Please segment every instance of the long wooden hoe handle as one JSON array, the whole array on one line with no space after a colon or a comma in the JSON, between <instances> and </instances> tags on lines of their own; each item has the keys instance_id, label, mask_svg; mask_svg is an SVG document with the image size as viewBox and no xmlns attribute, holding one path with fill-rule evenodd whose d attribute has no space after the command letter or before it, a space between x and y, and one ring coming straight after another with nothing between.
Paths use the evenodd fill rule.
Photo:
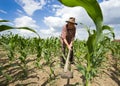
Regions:
<instances>
[{"instance_id":1,"label":"long wooden hoe handle","mask_svg":"<svg viewBox=\"0 0 120 86\"><path fill-rule=\"evenodd\" d=\"M66 61L64 68L64 72L66 72L70 69L68 69L69 67L70 61L69 63L70 55L71 50L69 48L69 50Z\"/></svg>"}]
</instances>

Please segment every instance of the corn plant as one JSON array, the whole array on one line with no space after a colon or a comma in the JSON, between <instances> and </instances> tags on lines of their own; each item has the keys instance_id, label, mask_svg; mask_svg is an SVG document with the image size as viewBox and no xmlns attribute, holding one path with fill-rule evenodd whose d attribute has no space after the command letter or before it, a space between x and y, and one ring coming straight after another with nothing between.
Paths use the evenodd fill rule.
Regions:
<instances>
[{"instance_id":1,"label":"corn plant","mask_svg":"<svg viewBox=\"0 0 120 86\"><path fill-rule=\"evenodd\" d=\"M8 74L3 72L4 68L0 63L0 75L4 75L2 76L6 77L6 81L7 83L12 80L12 77Z\"/></svg>"},{"instance_id":2,"label":"corn plant","mask_svg":"<svg viewBox=\"0 0 120 86\"><path fill-rule=\"evenodd\" d=\"M40 63L40 62L42 58L41 58L43 46L42 47L43 43L43 40L39 38L37 39L38 38L34 38L34 40L33 44L35 44L35 48L37 52L37 56L36 61L35 63L38 68L41 68L42 66Z\"/></svg>"},{"instance_id":3,"label":"corn plant","mask_svg":"<svg viewBox=\"0 0 120 86\"><path fill-rule=\"evenodd\" d=\"M9 39L8 43L6 43L2 42L2 43L5 47L7 51L8 49L8 57L10 61L13 61L15 59L14 54L15 54L16 42L16 37L11 33L10 32Z\"/></svg>"},{"instance_id":4,"label":"corn plant","mask_svg":"<svg viewBox=\"0 0 120 86\"><path fill-rule=\"evenodd\" d=\"M116 61L115 66L120 73L119 66L120 68L120 42L116 41L113 41L111 44L112 47L110 47L112 52L113 57L115 60Z\"/></svg>"},{"instance_id":5,"label":"corn plant","mask_svg":"<svg viewBox=\"0 0 120 86\"><path fill-rule=\"evenodd\" d=\"M43 47L44 45L43 52L44 56L43 54L44 57L43 57L46 62L46 65L48 65L50 69L50 74L49 75L52 80L52 75L55 77L54 71L52 65L54 61L53 57L54 59L54 55L52 55L53 46L52 48L51 46L53 45L52 40L51 41L48 37L45 41L44 39L44 43Z\"/></svg>"},{"instance_id":6,"label":"corn plant","mask_svg":"<svg viewBox=\"0 0 120 86\"><path fill-rule=\"evenodd\" d=\"M108 30L112 32L110 33L112 33L114 37L114 34L111 29L112 28L106 25L103 25L103 17L101 9L97 1L98 0L59 0L61 3L67 6L71 7L80 6L84 8L85 9L89 16L93 21L96 27L96 29L92 31L92 34L89 30L88 28L88 32L89 36L86 43L87 51L87 53L85 57L86 61L87 61L86 66L82 67L84 66L81 67L79 64L79 67L78 67L81 72L82 70L82 73L85 78L85 86L89 86L89 84L92 79L96 74L95 72L96 72L98 67L101 65L102 59L100 58L102 53L103 53L102 51L104 47L103 47L101 43L104 39L105 38L105 34L103 32L104 30Z\"/></svg>"},{"instance_id":7,"label":"corn plant","mask_svg":"<svg viewBox=\"0 0 120 86\"><path fill-rule=\"evenodd\" d=\"M85 41L81 41L77 39L74 41L74 45L72 46L74 46L73 50L74 50L75 61L76 65L78 63L82 63L80 64L84 63L84 57L87 52L85 51L87 50L86 46L85 42L86 43Z\"/></svg>"},{"instance_id":8,"label":"corn plant","mask_svg":"<svg viewBox=\"0 0 120 86\"><path fill-rule=\"evenodd\" d=\"M20 64L19 65L23 71L24 75L27 76L27 72L28 68L27 69L27 65L26 61L27 63L27 58L28 52L27 45L30 43L26 40L23 39L25 38L20 37L18 41L19 43L19 48L18 53L20 53L20 55L18 59L20 60Z\"/></svg>"},{"instance_id":9,"label":"corn plant","mask_svg":"<svg viewBox=\"0 0 120 86\"><path fill-rule=\"evenodd\" d=\"M25 76L27 76L27 68L26 64L27 50L23 48L26 47L25 43L23 43L23 40L20 40L21 46L20 45L21 50L19 50L20 55L19 58L19 59L21 63L21 65L20 65L23 70ZM11 40L10 38L9 43L5 44L4 42L0 42L0 44L1 44L7 49L9 53L8 54L9 59L11 62L14 58L15 49L16 45L16 41L19 41L15 38L11 37ZM10 22L7 20L0 20L1 24L0 25L0 32L13 29L23 29L31 31L37 34L39 38L39 36L38 33L34 30L30 28L26 27L16 27L7 25L3 25L2 22ZM17 35L16 37L18 37ZM2 74L2 71L1 72Z\"/></svg>"},{"instance_id":10,"label":"corn plant","mask_svg":"<svg viewBox=\"0 0 120 86\"><path fill-rule=\"evenodd\" d=\"M14 55L15 45L14 40L11 38L14 36L9 36L9 38L7 34L6 36L2 36L1 39L0 43L4 49L6 49L8 53L7 55L10 62L10 65L11 63L14 59ZM6 79L7 83L12 80L12 77L8 74L3 72L6 68L3 66L4 65L0 63L0 75L3 75Z\"/></svg>"}]
</instances>

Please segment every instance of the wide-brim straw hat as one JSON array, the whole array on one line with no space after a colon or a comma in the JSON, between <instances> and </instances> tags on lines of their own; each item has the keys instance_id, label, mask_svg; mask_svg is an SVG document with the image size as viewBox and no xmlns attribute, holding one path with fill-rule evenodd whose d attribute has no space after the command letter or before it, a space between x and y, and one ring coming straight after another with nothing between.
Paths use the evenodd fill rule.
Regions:
<instances>
[{"instance_id":1,"label":"wide-brim straw hat","mask_svg":"<svg viewBox=\"0 0 120 86\"><path fill-rule=\"evenodd\" d=\"M65 22L67 22L74 23L76 25L78 24L75 22L75 18L74 17L70 17L68 21Z\"/></svg>"}]
</instances>

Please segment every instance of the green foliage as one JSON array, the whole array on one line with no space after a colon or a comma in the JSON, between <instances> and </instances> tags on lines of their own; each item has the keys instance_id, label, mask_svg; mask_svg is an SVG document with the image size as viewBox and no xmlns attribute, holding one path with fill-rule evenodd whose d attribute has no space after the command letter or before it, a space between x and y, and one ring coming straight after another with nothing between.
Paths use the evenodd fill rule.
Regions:
<instances>
[{"instance_id":1,"label":"green foliage","mask_svg":"<svg viewBox=\"0 0 120 86\"><path fill-rule=\"evenodd\" d=\"M7 20L0 20L0 22L10 22Z\"/></svg>"},{"instance_id":2,"label":"green foliage","mask_svg":"<svg viewBox=\"0 0 120 86\"><path fill-rule=\"evenodd\" d=\"M112 45L108 47L111 49L113 57L114 60L115 58L115 66L118 72L120 73L120 42L116 40L115 40L110 44Z\"/></svg>"},{"instance_id":3,"label":"green foliage","mask_svg":"<svg viewBox=\"0 0 120 86\"><path fill-rule=\"evenodd\" d=\"M6 30L13 29L13 27L6 25L0 25L0 32Z\"/></svg>"}]
</instances>

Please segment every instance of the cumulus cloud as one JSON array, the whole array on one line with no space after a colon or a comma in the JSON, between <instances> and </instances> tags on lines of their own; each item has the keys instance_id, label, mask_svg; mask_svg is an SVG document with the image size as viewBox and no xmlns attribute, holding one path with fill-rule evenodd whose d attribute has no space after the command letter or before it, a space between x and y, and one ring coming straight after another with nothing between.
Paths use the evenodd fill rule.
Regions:
<instances>
[{"instance_id":1,"label":"cumulus cloud","mask_svg":"<svg viewBox=\"0 0 120 86\"><path fill-rule=\"evenodd\" d=\"M64 22L60 19L62 18L50 16L49 17L45 17L44 19L44 23L50 28L48 29L41 29L40 32L41 33L40 36L45 37L45 38L51 36L59 36L60 32L60 28L62 28L61 23L63 25Z\"/></svg>"},{"instance_id":2,"label":"cumulus cloud","mask_svg":"<svg viewBox=\"0 0 120 86\"><path fill-rule=\"evenodd\" d=\"M15 0L24 10L28 15L31 15L37 10L43 9L41 8L46 4L45 0Z\"/></svg>"},{"instance_id":3,"label":"cumulus cloud","mask_svg":"<svg viewBox=\"0 0 120 86\"><path fill-rule=\"evenodd\" d=\"M55 32L53 28L49 28L51 29L41 29L40 32L40 37L44 38L51 37L59 37L60 32L56 31Z\"/></svg>"},{"instance_id":4,"label":"cumulus cloud","mask_svg":"<svg viewBox=\"0 0 120 86\"><path fill-rule=\"evenodd\" d=\"M35 30L39 27L36 25L36 21L31 18L31 17L26 16L22 16L20 17L15 19L14 22L15 26L18 27L28 27L34 29ZM19 30L20 32L18 33L23 34L27 34L25 35L31 34L31 32L27 30Z\"/></svg>"},{"instance_id":5,"label":"cumulus cloud","mask_svg":"<svg viewBox=\"0 0 120 86\"><path fill-rule=\"evenodd\" d=\"M108 24L119 24L120 22L120 11L118 11L120 8L120 0L113 0L105 1L105 0L101 3L100 4L101 8L103 12L104 20L105 23Z\"/></svg>"},{"instance_id":6,"label":"cumulus cloud","mask_svg":"<svg viewBox=\"0 0 120 86\"><path fill-rule=\"evenodd\" d=\"M37 22L30 17L26 16L22 16L22 17L17 18L14 20L15 26L21 27L25 26L33 28L37 28L38 27L35 23Z\"/></svg>"},{"instance_id":7,"label":"cumulus cloud","mask_svg":"<svg viewBox=\"0 0 120 86\"><path fill-rule=\"evenodd\" d=\"M55 28L56 27L61 27L61 23L63 26L64 22L60 17L54 17L50 16L48 17L44 17L44 22L47 26Z\"/></svg>"}]
</instances>

